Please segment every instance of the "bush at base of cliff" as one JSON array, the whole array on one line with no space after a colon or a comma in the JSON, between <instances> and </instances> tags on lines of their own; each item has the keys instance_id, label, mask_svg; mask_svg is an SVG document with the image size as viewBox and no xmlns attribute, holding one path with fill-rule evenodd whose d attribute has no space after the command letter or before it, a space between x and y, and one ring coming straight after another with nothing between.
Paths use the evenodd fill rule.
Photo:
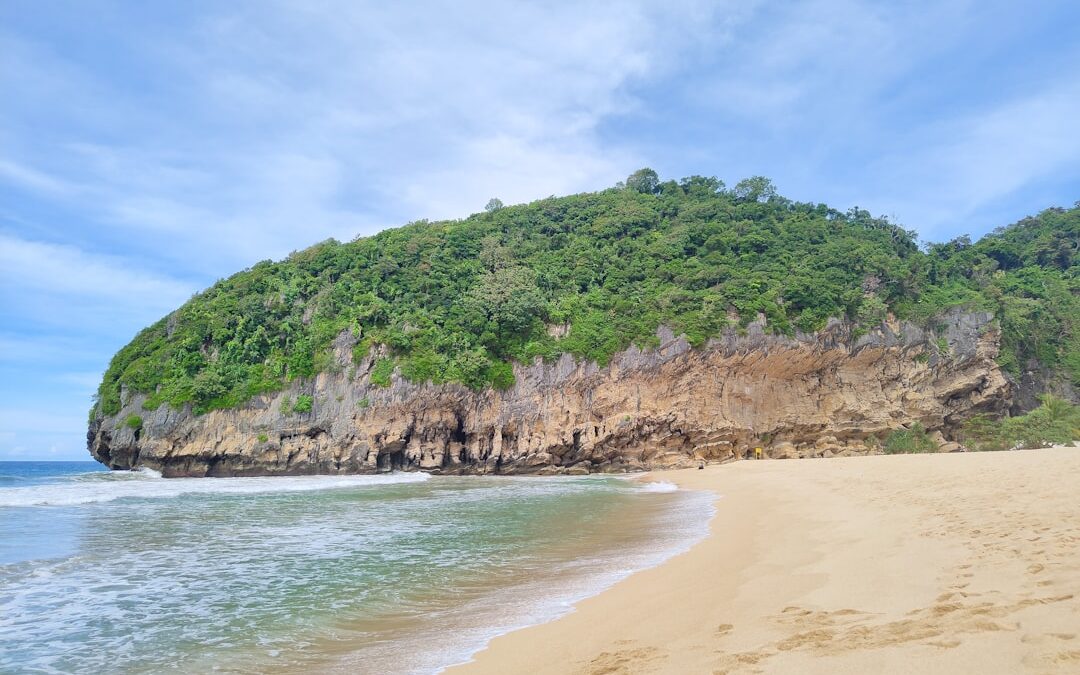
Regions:
<instances>
[{"instance_id":1,"label":"bush at base of cliff","mask_svg":"<svg viewBox=\"0 0 1080 675\"><path fill-rule=\"evenodd\" d=\"M936 452L938 446L930 437L921 423L915 422L907 429L901 429L891 432L885 439L882 446L885 454L907 454Z\"/></svg>"},{"instance_id":2,"label":"bush at base of cliff","mask_svg":"<svg viewBox=\"0 0 1080 675\"><path fill-rule=\"evenodd\" d=\"M1080 407L1053 395L1048 394L1041 396L1041 405L1026 415L994 420L984 415L973 417L964 427L964 443L971 449L981 451L1006 450L1017 448L1029 448L1048 447L1055 444L1069 444L1080 438Z\"/></svg>"}]
</instances>

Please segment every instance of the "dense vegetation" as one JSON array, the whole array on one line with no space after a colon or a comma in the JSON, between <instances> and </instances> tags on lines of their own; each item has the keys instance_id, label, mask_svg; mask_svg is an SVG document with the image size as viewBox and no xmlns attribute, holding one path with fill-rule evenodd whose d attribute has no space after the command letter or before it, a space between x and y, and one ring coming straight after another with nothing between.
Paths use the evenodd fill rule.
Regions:
<instances>
[{"instance_id":1,"label":"dense vegetation","mask_svg":"<svg viewBox=\"0 0 1080 675\"><path fill-rule=\"evenodd\" d=\"M964 444L972 450L1004 450L1021 447L1030 448L1070 443L1080 437L1080 407L1060 398L1047 394L1042 397L1041 405L1027 414L998 420L981 415L969 420L964 428Z\"/></svg>"},{"instance_id":2,"label":"dense vegetation","mask_svg":"<svg viewBox=\"0 0 1080 675\"><path fill-rule=\"evenodd\" d=\"M1040 397L1040 405L1026 414L996 419L984 414L978 415L966 421L962 427L959 437L966 449L978 451L996 451L1020 448L1033 448L1048 447L1055 444L1069 444L1080 437L1080 407L1052 394L1045 394ZM878 445L885 454L935 453L939 451L938 444L918 421L908 427L894 430L884 437L884 441L879 441L871 437L871 445Z\"/></svg>"},{"instance_id":3,"label":"dense vegetation","mask_svg":"<svg viewBox=\"0 0 1080 675\"><path fill-rule=\"evenodd\" d=\"M697 177L663 183L647 168L613 189L507 207L493 199L483 212L460 221L418 222L346 243L325 241L279 262L264 261L213 286L141 333L114 357L101 384L94 414L115 414L120 408L121 387L150 394L145 408L192 403L196 411L235 406L254 395L281 388L286 381L334 367L328 346L345 329L359 338L354 357L363 358L374 344L387 345L391 356L377 360L370 378L376 386L388 385L396 369L410 381L459 382L473 388L508 387L514 382L511 363L568 352L603 363L628 344L651 345L657 325L667 324L699 345L731 324L743 325L763 314L770 330L785 334L820 329L829 317L846 317L866 327L878 324L888 313L929 324L935 315L952 306L990 309L999 317L1003 331L1002 364L1014 373L1034 360L1080 383L1080 354L1076 335L1080 209L1051 209L973 242L966 237L920 250L913 233L857 208L843 213L821 204L799 203L780 197L766 179L753 177L728 190L718 179ZM571 326L563 338L552 326Z\"/></svg>"},{"instance_id":4,"label":"dense vegetation","mask_svg":"<svg viewBox=\"0 0 1080 675\"><path fill-rule=\"evenodd\" d=\"M889 433L881 445L882 451L886 454L900 454L931 453L937 451L938 445L930 436L921 423L915 422L908 428L897 429Z\"/></svg>"}]
</instances>

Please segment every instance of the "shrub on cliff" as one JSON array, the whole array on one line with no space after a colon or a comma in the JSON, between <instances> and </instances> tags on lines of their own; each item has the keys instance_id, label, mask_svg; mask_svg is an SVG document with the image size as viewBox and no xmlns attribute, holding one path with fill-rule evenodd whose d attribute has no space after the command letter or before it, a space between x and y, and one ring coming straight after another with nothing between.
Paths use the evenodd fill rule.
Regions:
<instances>
[{"instance_id":1,"label":"shrub on cliff","mask_svg":"<svg viewBox=\"0 0 1080 675\"><path fill-rule=\"evenodd\" d=\"M196 412L239 405L251 397L336 366L329 347L336 336L348 330L359 340L353 356L358 364L379 344L390 352L375 363L370 382L386 387L395 368L410 381L457 382L475 389L513 385L511 363L554 358L565 352L602 363L631 344L652 345L657 326L666 324L698 346L730 326L741 327L762 315L768 330L784 334L820 329L830 316L873 325L888 313L926 323L947 308L959 306L994 311L1004 334L1001 363L1015 374L1035 363L1063 372L1080 384L1080 346L1073 328L1080 313L1076 247L1080 232L1080 209L1052 209L973 242L964 238L919 249L913 233L861 209L840 212L821 204L793 202L780 196L765 178L748 179L729 191L718 179L698 177L663 182L639 171L629 189L613 189L494 209L458 221L418 222L346 243L327 240L277 262L265 261L215 284L142 333L115 355L98 390L97 416L119 412L121 387L149 395L144 407L192 405ZM569 333L549 330L553 326L569 326Z\"/></svg>"},{"instance_id":2,"label":"shrub on cliff","mask_svg":"<svg viewBox=\"0 0 1080 675\"><path fill-rule=\"evenodd\" d=\"M392 359L383 358L377 360L372 369L370 376L370 383L379 387L388 387L391 382L391 377L395 367Z\"/></svg>"},{"instance_id":3,"label":"shrub on cliff","mask_svg":"<svg viewBox=\"0 0 1080 675\"><path fill-rule=\"evenodd\" d=\"M294 413L302 413L300 414L308 413L312 411L314 401L313 396L302 394L298 395L292 409Z\"/></svg>"}]
</instances>

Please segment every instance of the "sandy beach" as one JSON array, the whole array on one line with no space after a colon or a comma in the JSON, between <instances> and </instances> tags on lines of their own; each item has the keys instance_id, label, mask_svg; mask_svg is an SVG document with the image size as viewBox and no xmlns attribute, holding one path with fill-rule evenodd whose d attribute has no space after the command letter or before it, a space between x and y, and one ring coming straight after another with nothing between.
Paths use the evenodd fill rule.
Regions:
<instances>
[{"instance_id":1,"label":"sandy beach","mask_svg":"<svg viewBox=\"0 0 1080 675\"><path fill-rule=\"evenodd\" d=\"M707 540L661 566L637 574L577 606L574 612L558 620L498 637L470 663L448 672L472 673L1080 673L1080 449L1064 448L1013 452L859 457L821 460L755 461L653 474L652 478L716 494L716 511Z\"/></svg>"}]
</instances>

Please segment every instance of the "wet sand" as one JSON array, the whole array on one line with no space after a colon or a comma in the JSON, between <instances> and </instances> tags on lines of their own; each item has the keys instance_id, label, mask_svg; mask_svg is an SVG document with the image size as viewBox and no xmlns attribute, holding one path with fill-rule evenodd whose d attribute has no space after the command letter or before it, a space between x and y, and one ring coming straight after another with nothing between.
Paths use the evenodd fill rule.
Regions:
<instances>
[{"instance_id":1,"label":"wet sand","mask_svg":"<svg viewBox=\"0 0 1080 675\"><path fill-rule=\"evenodd\" d=\"M568 617L498 637L471 662L448 673L924 673L1080 673L1080 449L1064 448L1013 452L842 458L822 460L753 461L652 475L688 489L713 491L718 497L709 537L689 552L629 578L604 593L584 601Z\"/></svg>"}]
</instances>

